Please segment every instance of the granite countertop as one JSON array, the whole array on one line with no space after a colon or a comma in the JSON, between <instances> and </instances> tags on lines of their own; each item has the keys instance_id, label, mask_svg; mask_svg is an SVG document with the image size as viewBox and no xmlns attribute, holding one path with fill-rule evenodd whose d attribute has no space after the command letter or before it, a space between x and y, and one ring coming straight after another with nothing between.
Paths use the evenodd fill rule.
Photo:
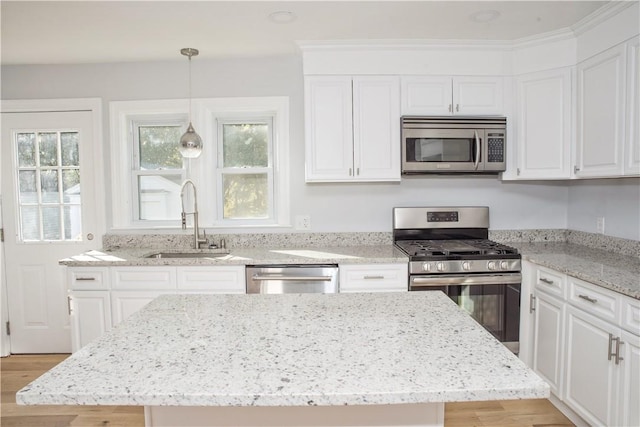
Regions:
<instances>
[{"instance_id":1,"label":"granite countertop","mask_svg":"<svg viewBox=\"0 0 640 427\"><path fill-rule=\"evenodd\" d=\"M188 406L286 406L384 404L544 398L549 396L549 386L514 355L441 292L415 292L407 293L301 294L267 295L163 295L99 339L88 345L17 393L18 404Z\"/></svg>"},{"instance_id":2,"label":"granite countertop","mask_svg":"<svg viewBox=\"0 0 640 427\"><path fill-rule=\"evenodd\" d=\"M373 245L301 248L282 248L276 249L264 247L230 249L228 255L218 256L222 250L171 249L167 250L155 248L129 248L91 251L61 260L60 264L74 267L99 266L150 266L173 265L185 266L196 265L251 265L296 264L363 264L386 263L408 263L408 257L390 243L389 245ZM159 252L199 252L215 254L216 258L147 258L145 256Z\"/></svg>"},{"instance_id":3,"label":"granite countertop","mask_svg":"<svg viewBox=\"0 0 640 427\"><path fill-rule=\"evenodd\" d=\"M622 255L614 252L601 250L581 245L568 243L535 243L507 242L506 244L515 247L521 252L523 260L527 260L539 265L547 267L611 290L631 297L640 300L640 258Z\"/></svg>"}]
</instances>

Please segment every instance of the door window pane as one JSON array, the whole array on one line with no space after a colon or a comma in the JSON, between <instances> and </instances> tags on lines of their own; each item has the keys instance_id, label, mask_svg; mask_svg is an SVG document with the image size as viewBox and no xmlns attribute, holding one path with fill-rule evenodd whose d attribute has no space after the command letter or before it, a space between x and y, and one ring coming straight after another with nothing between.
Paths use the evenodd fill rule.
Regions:
<instances>
[{"instance_id":1,"label":"door window pane","mask_svg":"<svg viewBox=\"0 0 640 427\"><path fill-rule=\"evenodd\" d=\"M61 227L60 208L56 206L56 207L42 207L43 232L43 236L44 240L62 240L60 231Z\"/></svg>"},{"instance_id":2,"label":"door window pane","mask_svg":"<svg viewBox=\"0 0 640 427\"><path fill-rule=\"evenodd\" d=\"M227 168L232 167L267 167L269 163L269 150L268 125L264 123L251 123L233 124L227 123L223 125L223 167Z\"/></svg>"},{"instance_id":3,"label":"door window pane","mask_svg":"<svg viewBox=\"0 0 640 427\"><path fill-rule=\"evenodd\" d=\"M181 126L138 126L140 169L147 170L160 169L181 169L183 166L183 160L179 150L179 144L180 138L183 132Z\"/></svg>"},{"instance_id":4,"label":"door window pane","mask_svg":"<svg viewBox=\"0 0 640 427\"><path fill-rule=\"evenodd\" d=\"M40 137L39 146L40 166L58 166L58 133L48 133L40 133L39 136Z\"/></svg>"},{"instance_id":5,"label":"door window pane","mask_svg":"<svg viewBox=\"0 0 640 427\"><path fill-rule=\"evenodd\" d=\"M268 208L269 194L267 174L223 174L223 181L224 200L223 215L225 219L256 219L268 217Z\"/></svg>"},{"instance_id":6,"label":"door window pane","mask_svg":"<svg viewBox=\"0 0 640 427\"><path fill-rule=\"evenodd\" d=\"M29 132L31 133L20 133L16 135L17 142L18 164L19 167L32 167L36 166L36 158L35 154L36 150L35 141L35 133Z\"/></svg>"},{"instance_id":7,"label":"door window pane","mask_svg":"<svg viewBox=\"0 0 640 427\"><path fill-rule=\"evenodd\" d=\"M40 240L40 232L39 209L37 206L23 206L20 210L20 218L22 241L35 241Z\"/></svg>"},{"instance_id":8,"label":"door window pane","mask_svg":"<svg viewBox=\"0 0 640 427\"><path fill-rule=\"evenodd\" d=\"M61 132L61 152L62 166L79 166L79 150L78 145L79 137L78 132Z\"/></svg>"},{"instance_id":9,"label":"door window pane","mask_svg":"<svg viewBox=\"0 0 640 427\"><path fill-rule=\"evenodd\" d=\"M81 198L80 187L79 150L79 133L75 131L49 131L43 132L33 131L16 134L15 140L18 168L17 173L19 193L18 201L20 209L20 234L23 241L81 240L82 230L80 211ZM59 192L63 191L63 198Z\"/></svg>"},{"instance_id":10,"label":"door window pane","mask_svg":"<svg viewBox=\"0 0 640 427\"><path fill-rule=\"evenodd\" d=\"M19 201L22 203L38 203L38 198L36 182L36 170L24 170L18 172L19 188Z\"/></svg>"},{"instance_id":11,"label":"door window pane","mask_svg":"<svg viewBox=\"0 0 640 427\"><path fill-rule=\"evenodd\" d=\"M41 178L41 185L42 203L54 203L59 202L58 179L58 170L42 170L40 174Z\"/></svg>"}]
</instances>

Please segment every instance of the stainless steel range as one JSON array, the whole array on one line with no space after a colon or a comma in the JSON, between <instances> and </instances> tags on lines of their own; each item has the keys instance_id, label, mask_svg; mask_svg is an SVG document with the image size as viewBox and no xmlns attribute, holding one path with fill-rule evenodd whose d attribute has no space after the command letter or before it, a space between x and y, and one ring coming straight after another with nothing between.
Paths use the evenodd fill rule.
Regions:
<instances>
[{"instance_id":1,"label":"stainless steel range","mask_svg":"<svg viewBox=\"0 0 640 427\"><path fill-rule=\"evenodd\" d=\"M411 207L393 209L393 236L395 245L409 256L409 291L441 290L516 354L519 350L519 335L521 268L521 257L516 249L488 239L489 219L489 207Z\"/></svg>"}]
</instances>

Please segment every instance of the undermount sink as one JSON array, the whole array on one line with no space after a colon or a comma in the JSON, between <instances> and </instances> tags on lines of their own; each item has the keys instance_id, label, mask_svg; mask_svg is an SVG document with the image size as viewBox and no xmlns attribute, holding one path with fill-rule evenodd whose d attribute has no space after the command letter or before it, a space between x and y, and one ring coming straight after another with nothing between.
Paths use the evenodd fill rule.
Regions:
<instances>
[{"instance_id":1,"label":"undermount sink","mask_svg":"<svg viewBox=\"0 0 640 427\"><path fill-rule=\"evenodd\" d=\"M230 253L226 251L224 252L214 252L216 253L208 252L155 252L151 254L145 256L145 258L155 258L159 259L166 258L210 258L212 259L225 257Z\"/></svg>"}]
</instances>

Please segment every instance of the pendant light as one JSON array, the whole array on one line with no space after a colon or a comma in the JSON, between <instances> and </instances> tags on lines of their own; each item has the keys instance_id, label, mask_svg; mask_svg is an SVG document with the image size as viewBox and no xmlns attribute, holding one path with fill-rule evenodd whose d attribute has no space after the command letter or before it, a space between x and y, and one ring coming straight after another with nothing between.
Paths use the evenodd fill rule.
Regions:
<instances>
[{"instance_id":1,"label":"pendant light","mask_svg":"<svg viewBox=\"0 0 640 427\"><path fill-rule=\"evenodd\" d=\"M197 49L189 48L184 48L179 52L183 55L189 57L189 124L187 130L181 137L179 151L184 158L195 158L199 157L202 151L202 139L195 131L191 122L191 106L192 102L191 95L191 60L192 56L196 56L200 53Z\"/></svg>"}]
</instances>

